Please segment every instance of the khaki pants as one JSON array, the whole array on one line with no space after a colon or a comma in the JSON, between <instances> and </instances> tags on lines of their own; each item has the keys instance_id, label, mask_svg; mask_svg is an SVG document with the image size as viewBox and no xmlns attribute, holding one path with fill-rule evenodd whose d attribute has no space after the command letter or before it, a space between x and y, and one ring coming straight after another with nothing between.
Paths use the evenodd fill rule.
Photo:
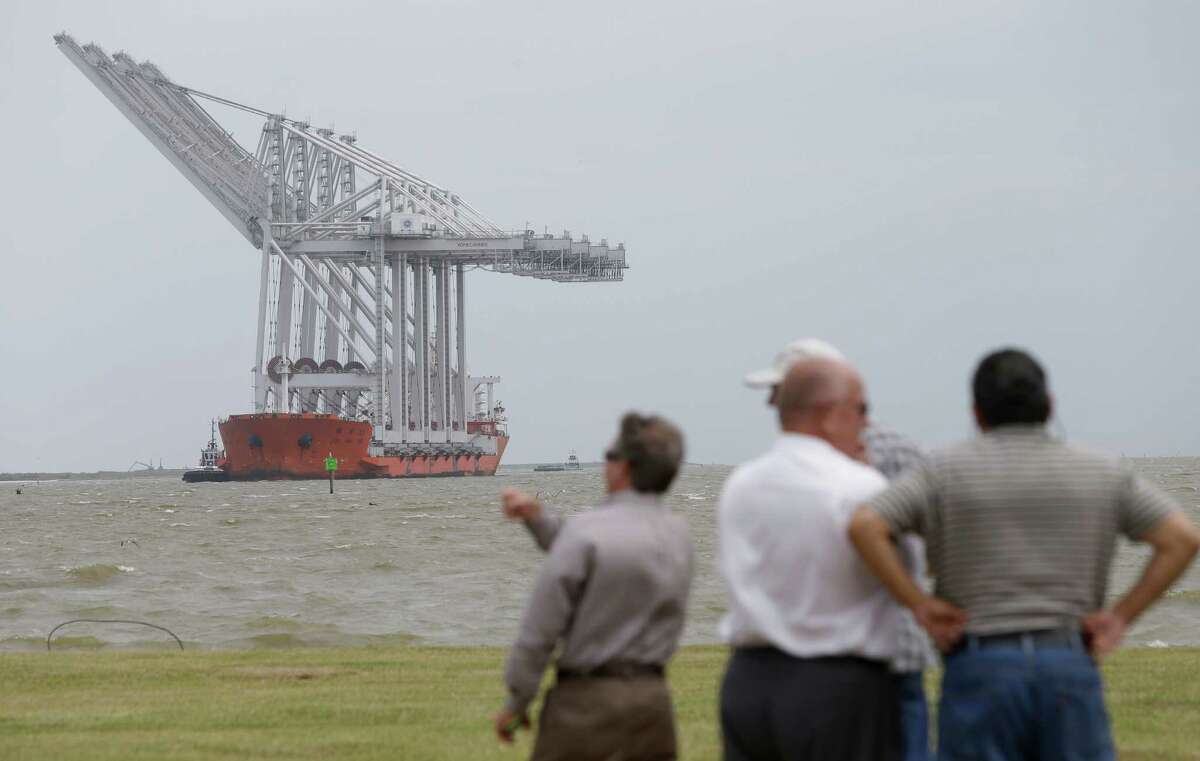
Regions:
<instances>
[{"instance_id":1,"label":"khaki pants","mask_svg":"<svg viewBox=\"0 0 1200 761\"><path fill-rule=\"evenodd\" d=\"M667 682L660 676L639 676L630 678L602 677L570 679L556 683L547 694L539 720L536 739L531 761L673 761L677 755L673 710Z\"/></svg>"}]
</instances>

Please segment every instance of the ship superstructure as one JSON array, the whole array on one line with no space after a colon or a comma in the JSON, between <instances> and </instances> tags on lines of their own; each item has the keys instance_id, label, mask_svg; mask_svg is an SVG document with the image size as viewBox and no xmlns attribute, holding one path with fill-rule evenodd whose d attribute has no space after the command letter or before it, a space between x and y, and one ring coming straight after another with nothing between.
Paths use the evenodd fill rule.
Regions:
<instances>
[{"instance_id":1,"label":"ship superstructure","mask_svg":"<svg viewBox=\"0 0 1200 761\"><path fill-rule=\"evenodd\" d=\"M261 258L253 380L253 414L234 416L220 425L227 453L224 465L234 477L251 472L235 453L258 450L257 477L268 477L286 456L302 465L276 469L275 477L309 477L307 458L324 459L310 428L326 418L356 423L355 447L364 438L362 456L374 460L379 475L421 475L411 466L445 460L448 474L494 472L507 439L502 407L493 399L498 376L470 375L467 359L466 272L473 269L566 282L621 281L626 267L624 246L561 235L505 230L490 221L455 192L415 174L363 147L354 137L175 84L154 63L137 63L124 52L110 56L94 44L81 46L65 33L54 37L58 47L243 236ZM243 146L205 110L215 104L260 116L265 121L256 147ZM255 429L269 419L286 453L276 454ZM485 463L484 468L461 469L459 462ZM405 458L404 468L379 458Z\"/></svg>"}]
</instances>

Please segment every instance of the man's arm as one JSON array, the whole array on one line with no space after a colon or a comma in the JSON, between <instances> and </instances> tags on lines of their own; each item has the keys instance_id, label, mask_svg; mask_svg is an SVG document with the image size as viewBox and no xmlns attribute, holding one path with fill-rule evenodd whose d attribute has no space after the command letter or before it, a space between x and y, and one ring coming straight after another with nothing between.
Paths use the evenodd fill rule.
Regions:
<instances>
[{"instance_id":1,"label":"man's arm","mask_svg":"<svg viewBox=\"0 0 1200 761\"><path fill-rule=\"evenodd\" d=\"M1119 645L1125 630L1154 602L1161 597L1190 564L1200 548L1200 530L1181 512L1175 511L1168 514L1151 527L1140 539L1153 547L1153 554L1135 585L1111 608L1097 611L1085 617L1083 624L1084 630L1091 640L1091 652L1098 657L1106 655Z\"/></svg>"},{"instance_id":2,"label":"man's arm","mask_svg":"<svg viewBox=\"0 0 1200 761\"><path fill-rule=\"evenodd\" d=\"M507 717L508 721L525 717L527 708L536 695L544 671L557 644L566 631L585 584L591 563L591 545L575 531L565 531L556 540L537 579L517 637L506 664L505 677L509 697L502 711L496 718L498 734L502 740L511 741L511 734L500 733L501 719Z\"/></svg>"},{"instance_id":3,"label":"man's arm","mask_svg":"<svg viewBox=\"0 0 1200 761\"><path fill-rule=\"evenodd\" d=\"M505 516L512 520L521 520L530 532L539 548L548 552L562 528L565 518L548 512L536 498L518 490L512 489L505 489L502 494L502 510Z\"/></svg>"},{"instance_id":4,"label":"man's arm","mask_svg":"<svg viewBox=\"0 0 1200 761\"><path fill-rule=\"evenodd\" d=\"M851 518L848 530L851 541L864 561L898 601L913 611L914 617L928 632L940 649L947 650L961 636L966 619L964 612L947 602L926 594L916 583L906 568L893 541L891 528L881 515L869 505L861 505Z\"/></svg>"}]
</instances>

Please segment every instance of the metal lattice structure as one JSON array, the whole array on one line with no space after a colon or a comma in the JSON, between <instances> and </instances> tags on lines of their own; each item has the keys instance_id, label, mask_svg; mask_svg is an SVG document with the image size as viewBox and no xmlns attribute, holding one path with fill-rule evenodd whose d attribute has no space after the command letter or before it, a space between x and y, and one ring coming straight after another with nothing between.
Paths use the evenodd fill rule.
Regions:
<instances>
[{"instance_id":1,"label":"metal lattice structure","mask_svg":"<svg viewBox=\"0 0 1200 761\"><path fill-rule=\"evenodd\" d=\"M496 416L491 393L496 377L470 378L466 365L465 274L470 268L565 282L620 281L626 268L624 246L560 236L501 230L457 194L363 148L356 138L175 84L154 63L137 63L123 52L110 56L95 44L81 46L65 33L55 36L56 45L261 254L254 392L254 410L331 412L349 418L369 417L374 425L374 447L468 442L467 421ZM265 121L255 150L242 146L201 104L215 103L261 116Z\"/></svg>"}]
</instances>

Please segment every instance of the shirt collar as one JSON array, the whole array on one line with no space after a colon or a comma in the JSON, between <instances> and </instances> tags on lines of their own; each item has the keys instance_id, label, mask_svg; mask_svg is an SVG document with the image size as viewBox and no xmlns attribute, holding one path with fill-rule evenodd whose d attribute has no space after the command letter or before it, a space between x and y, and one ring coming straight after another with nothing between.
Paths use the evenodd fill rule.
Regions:
<instances>
[{"instance_id":1,"label":"shirt collar","mask_svg":"<svg viewBox=\"0 0 1200 761\"><path fill-rule=\"evenodd\" d=\"M780 433L775 446L779 451L808 454L816 454L841 453L825 440L812 435L785 431Z\"/></svg>"},{"instance_id":2,"label":"shirt collar","mask_svg":"<svg viewBox=\"0 0 1200 761\"><path fill-rule=\"evenodd\" d=\"M1012 423L994 427L982 433L984 437L1018 437L1041 438L1049 438L1049 434L1044 423Z\"/></svg>"}]
</instances>

